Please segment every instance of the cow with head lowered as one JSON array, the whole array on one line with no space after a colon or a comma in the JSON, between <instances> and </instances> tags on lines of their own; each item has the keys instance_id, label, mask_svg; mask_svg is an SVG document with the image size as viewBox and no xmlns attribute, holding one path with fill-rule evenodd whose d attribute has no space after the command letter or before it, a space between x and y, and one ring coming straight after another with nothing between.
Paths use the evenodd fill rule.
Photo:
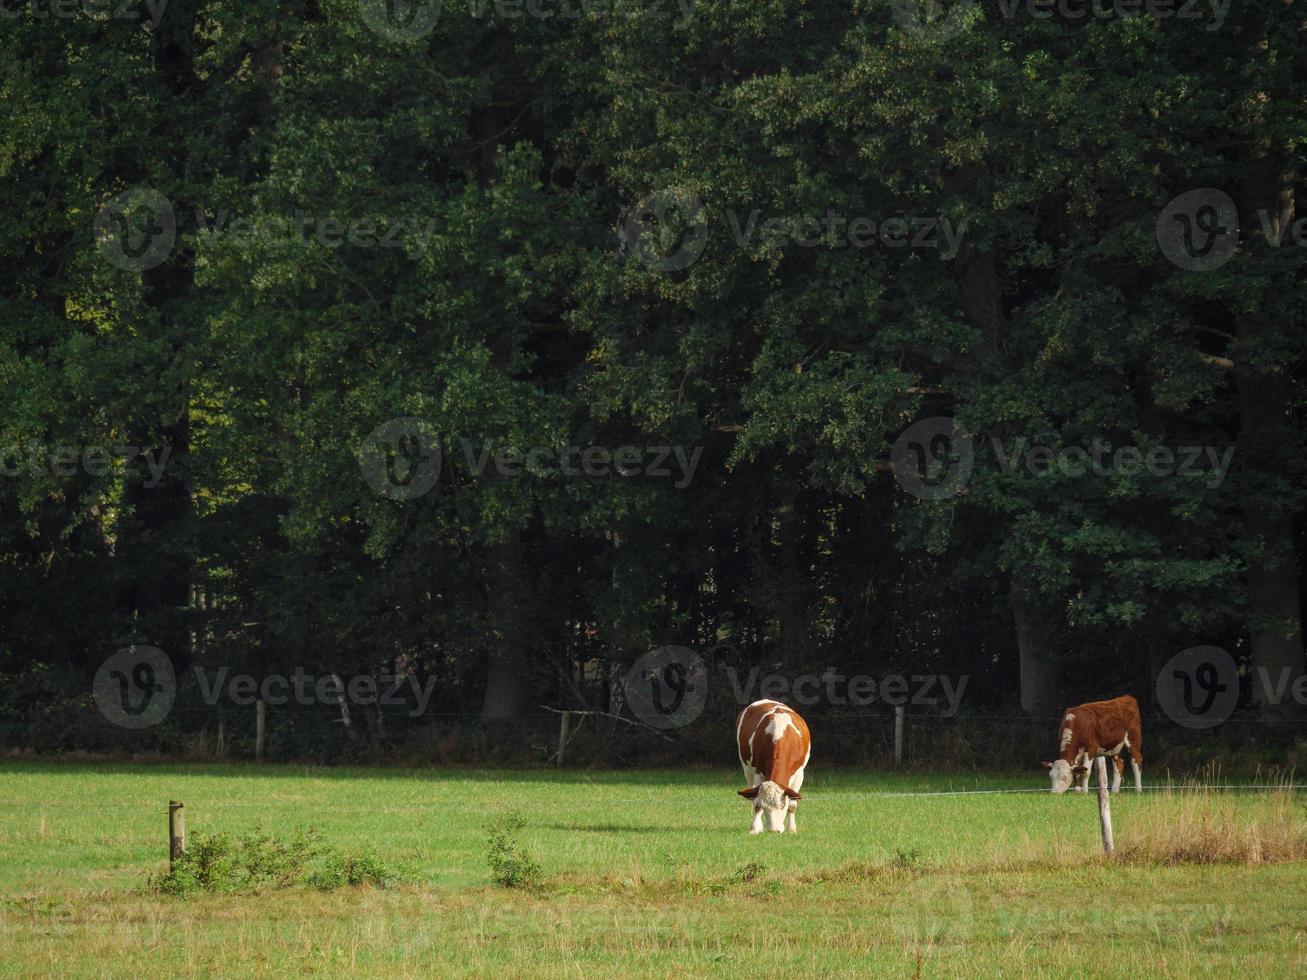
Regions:
<instances>
[{"instance_id":1,"label":"cow with head lowered","mask_svg":"<svg viewBox=\"0 0 1307 980\"><path fill-rule=\"evenodd\" d=\"M806 767L810 756L810 733L807 725L797 712L782 703L771 700L760 700L751 704L742 711L737 721L737 748L748 786L738 794L751 801L753 814L750 833L757 834L763 831L784 832L788 821L788 831L797 832L795 814Z\"/></svg>"},{"instance_id":2,"label":"cow with head lowered","mask_svg":"<svg viewBox=\"0 0 1307 980\"><path fill-rule=\"evenodd\" d=\"M1113 699L1088 703L1069 708L1064 713L1059 729L1059 758L1055 761L1042 763L1049 771L1053 794L1065 793L1074 783L1077 792L1087 792L1089 767L1099 755L1111 758L1114 765L1112 792L1119 791L1123 769L1122 753L1128 751L1137 793L1142 791L1141 775L1142 755L1141 721L1137 701L1127 695Z\"/></svg>"}]
</instances>

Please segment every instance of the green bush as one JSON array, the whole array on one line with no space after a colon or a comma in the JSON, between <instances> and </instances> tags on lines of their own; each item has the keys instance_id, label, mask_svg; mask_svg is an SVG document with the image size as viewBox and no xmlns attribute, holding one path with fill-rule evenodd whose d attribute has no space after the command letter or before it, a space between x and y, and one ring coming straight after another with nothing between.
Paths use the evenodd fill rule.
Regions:
<instances>
[{"instance_id":1,"label":"green bush","mask_svg":"<svg viewBox=\"0 0 1307 980\"><path fill-rule=\"evenodd\" d=\"M922 853L919 848L913 847L908 849L896 848L894 856L891 862L892 866L896 868L908 870L918 868L922 863Z\"/></svg>"},{"instance_id":2,"label":"green bush","mask_svg":"<svg viewBox=\"0 0 1307 980\"><path fill-rule=\"evenodd\" d=\"M325 890L363 884L385 886L391 877L380 861L369 855L352 856L339 854L312 829L298 831L287 841L258 830L234 840L227 834L196 835L185 853L168 872L150 878L149 888L162 894L186 895L197 891L235 893L303 885Z\"/></svg>"},{"instance_id":3,"label":"green bush","mask_svg":"<svg viewBox=\"0 0 1307 980\"><path fill-rule=\"evenodd\" d=\"M921 860L921 848L917 847L903 848L898 846L894 851L894 860L890 864L905 870L911 870L924 864Z\"/></svg>"},{"instance_id":4,"label":"green bush","mask_svg":"<svg viewBox=\"0 0 1307 980\"><path fill-rule=\"evenodd\" d=\"M543 876L542 868L526 850L516 842L514 835L525 826L525 821L518 813L511 813L487 825L487 859L493 880L503 887L534 889L540 886Z\"/></svg>"},{"instance_id":5,"label":"green bush","mask_svg":"<svg viewBox=\"0 0 1307 980\"><path fill-rule=\"evenodd\" d=\"M753 882L763 877L766 873L767 869L764 864L757 862L749 862L736 870L732 876L731 881L736 884L747 883Z\"/></svg>"},{"instance_id":6,"label":"green bush","mask_svg":"<svg viewBox=\"0 0 1307 980\"><path fill-rule=\"evenodd\" d=\"M155 890L168 894L183 895L196 891L216 891L229 890L237 875L236 864L232 856L232 845L228 836L223 833L209 836L196 835L190 848L172 866L169 872L152 879L151 884Z\"/></svg>"},{"instance_id":7,"label":"green bush","mask_svg":"<svg viewBox=\"0 0 1307 980\"><path fill-rule=\"evenodd\" d=\"M323 866L308 876L307 883L320 890L331 890L346 886L371 885L382 887L389 881L388 872L378 859L369 855L351 857L333 854L326 861Z\"/></svg>"}]
</instances>

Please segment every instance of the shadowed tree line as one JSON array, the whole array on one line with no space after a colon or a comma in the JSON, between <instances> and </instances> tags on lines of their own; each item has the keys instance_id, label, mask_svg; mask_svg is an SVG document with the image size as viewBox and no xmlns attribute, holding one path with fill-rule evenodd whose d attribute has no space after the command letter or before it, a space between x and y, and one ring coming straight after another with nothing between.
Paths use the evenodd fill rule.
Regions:
<instances>
[{"instance_id":1,"label":"shadowed tree line","mask_svg":"<svg viewBox=\"0 0 1307 980\"><path fill-rule=\"evenodd\" d=\"M74 700L109 653L135 643L160 647L180 670L411 675L433 683L432 711L510 723L542 705L608 710L633 659L662 644L723 651L746 671L943 672L971 677L966 710L1051 715L1073 701L1131 690L1147 703L1160 665L1189 645L1223 645L1244 668L1244 711L1271 714L1256 668L1302 675L1303 413L1307 240L1295 203L1304 175L1304 8L1298 0L1246 0L1214 26L1137 17L1067 22L974 7L967 27L946 38L903 29L886 0L821 5L753 0L542 19L447 2L429 33L399 38L368 25L378 6L347 0L178 0L152 16L13 17L0 24L0 382L0 662L13 718L57 691ZM145 187L163 196L176 237L162 262L112 261L92 228L120 194ZM421 419L421 432L385 436L381 472L403 487L425 437L442 451L433 487L400 500L365 477L371 434L393 419ZM1234 216L1201 207L1158 222L1178 197L1203 188L1228 196ZM384 742L385 713L362 711L345 728ZM924 488L893 463L895 444L928 473ZM1211 222L1237 220L1238 246L1227 256ZM914 424L933 418L956 426L928 440Z\"/></svg>"}]
</instances>

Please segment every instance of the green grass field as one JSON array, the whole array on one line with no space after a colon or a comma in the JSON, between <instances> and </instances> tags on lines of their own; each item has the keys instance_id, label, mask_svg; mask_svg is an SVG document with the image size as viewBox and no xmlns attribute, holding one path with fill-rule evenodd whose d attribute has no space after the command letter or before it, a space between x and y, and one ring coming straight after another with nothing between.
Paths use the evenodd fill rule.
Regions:
<instances>
[{"instance_id":1,"label":"green grass field","mask_svg":"<svg viewBox=\"0 0 1307 980\"><path fill-rule=\"evenodd\" d=\"M739 772L525 772L7 762L0 766L0 968L6 975L275 974L674 976L741 975L789 970L830 975L1186 976L1199 972L1292 976L1307 971L1307 863L1300 860L1202 864L1100 857L1095 796L1030 794L915 797L884 794L1000 787L1038 788L1043 778L810 772L798 813L800 834L750 836ZM189 835L262 828L284 836L310 826L344 850L377 854L397 880L387 888L263 890L262 894L159 896L146 889L147 876L166 865L166 801L185 801ZM526 818L517 840L544 866L545 885L533 892L490 884L485 825L512 810ZM1122 793L1113 800L1118 846L1206 816L1179 795ZM1240 826L1307 824L1303 803L1250 794L1210 799Z\"/></svg>"}]
</instances>

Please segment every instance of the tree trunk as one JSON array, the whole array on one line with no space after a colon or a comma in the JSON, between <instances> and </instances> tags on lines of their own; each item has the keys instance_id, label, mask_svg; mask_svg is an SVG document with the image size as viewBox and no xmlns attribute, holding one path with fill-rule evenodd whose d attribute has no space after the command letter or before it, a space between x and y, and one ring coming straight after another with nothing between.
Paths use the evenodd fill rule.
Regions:
<instances>
[{"instance_id":1,"label":"tree trunk","mask_svg":"<svg viewBox=\"0 0 1307 980\"><path fill-rule=\"evenodd\" d=\"M481 716L484 721L509 721L519 719L529 707L531 688L526 633L524 622L521 543L518 531L509 531L507 539L489 549L489 601L492 617L493 644L488 655L486 688Z\"/></svg>"},{"instance_id":2,"label":"tree trunk","mask_svg":"<svg viewBox=\"0 0 1307 980\"><path fill-rule=\"evenodd\" d=\"M1020 694L1022 711L1033 716L1054 715L1062 709L1061 671L1057 662L1051 658L1053 627L1048 610L1028 601L1013 598L1013 606L1020 666Z\"/></svg>"},{"instance_id":3,"label":"tree trunk","mask_svg":"<svg viewBox=\"0 0 1307 980\"><path fill-rule=\"evenodd\" d=\"M522 548L519 529L509 527L504 540L488 549L489 604L492 618L493 644L488 656L486 686L481 716L484 721L509 721L518 719L529 706L531 691L525 622ZM492 105L473 111L470 128L474 141L474 164L481 188L490 187L498 179L497 150L499 138L497 116ZM507 372L511 351L505 333L505 343L492 345L493 362L503 371ZM485 478L492 481L498 479L497 471L491 466Z\"/></svg>"},{"instance_id":4,"label":"tree trunk","mask_svg":"<svg viewBox=\"0 0 1307 980\"><path fill-rule=\"evenodd\" d=\"M1249 600L1250 659L1253 702L1265 708L1272 704L1274 690L1291 690L1293 682L1304 673L1299 568L1295 546L1294 515L1271 495L1272 477L1282 472L1298 454L1298 441L1290 415L1291 385L1286 371L1260 371L1239 367L1235 368L1241 407L1238 451L1249 486L1245 491L1241 534L1254 545L1245 577ZM1240 332L1246 336L1259 328L1252 326Z\"/></svg>"},{"instance_id":5,"label":"tree trunk","mask_svg":"<svg viewBox=\"0 0 1307 980\"><path fill-rule=\"evenodd\" d=\"M188 485L182 472L188 453L190 436L189 389L185 384L176 392L159 391L157 400L140 406L141 413L128 427L139 455L128 464L122 487L122 500L131 515L120 522L115 559L125 571L118 597L119 609L131 620L133 636L161 648L175 660L183 659L190 648L190 631L182 621L191 600L192 560L188 537L191 508ZM160 347L171 359L186 358L187 302L195 288L192 262L175 254L169 260L142 273L145 301L159 313ZM185 99L197 82L191 53L195 20L193 12L179 11L177 17L168 17L150 37L154 75L175 99ZM179 146L168 163L176 173L186 169ZM153 458L158 472L151 473L144 457ZM155 425L159 418L175 420L164 426ZM143 168L136 180L145 181L148 172ZM183 202L173 201L180 214Z\"/></svg>"},{"instance_id":6,"label":"tree trunk","mask_svg":"<svg viewBox=\"0 0 1307 980\"><path fill-rule=\"evenodd\" d=\"M803 598L801 594L804 582L800 567L799 542L799 522L793 485L786 488L786 498L777 509L780 545L780 582L781 654L784 668L792 671L801 666L804 636Z\"/></svg>"},{"instance_id":7,"label":"tree trunk","mask_svg":"<svg viewBox=\"0 0 1307 980\"><path fill-rule=\"evenodd\" d=\"M1013 595L1013 607L1019 657L1020 699L1023 712L1032 715L1053 715L1062 709L1061 671L1058 663L1050 658L1053 618L1048 610L1035 602ZM981 357L1000 361L1007 328L1003 287L995 257L967 240L959 253L959 291L963 307L969 319L983 330L983 341L976 347ZM983 192L989 185L989 176L985 168L971 168L956 175L951 183L956 187L974 187Z\"/></svg>"},{"instance_id":8,"label":"tree trunk","mask_svg":"<svg viewBox=\"0 0 1307 980\"><path fill-rule=\"evenodd\" d=\"M124 605L174 657L190 645L184 642L179 623L173 620L190 604L190 555L183 539L190 510L188 485L175 469L186 461L189 437L187 419L166 428L159 445L149 449L141 440L141 455L150 455L160 467L160 477L153 476L141 457L128 470L123 489L123 502L131 509L132 517L120 523L117 555L129 570Z\"/></svg>"},{"instance_id":9,"label":"tree trunk","mask_svg":"<svg viewBox=\"0 0 1307 980\"><path fill-rule=\"evenodd\" d=\"M1300 458L1301 444L1292 417L1293 387L1289 365L1270 363L1250 364L1253 352L1271 348L1261 338L1273 339L1274 329L1266 324L1266 311L1255 306L1238 324L1240 347L1247 352L1237 359L1235 372L1240 408L1239 454L1246 474L1252 477L1244 498L1243 530L1246 537L1260 546L1250 560L1246 578L1251 607L1250 642L1254 702L1266 708L1283 679L1291 683L1304 672L1299 571L1291 510L1271 495L1272 477L1282 474ZM1268 254L1295 220L1295 170L1292 150L1277 144L1273 135L1275 106L1269 102L1259 105L1251 129L1238 201L1241 232L1253 256ZM1256 9L1249 7L1239 28L1244 48L1255 58L1263 50L1267 25Z\"/></svg>"},{"instance_id":10,"label":"tree trunk","mask_svg":"<svg viewBox=\"0 0 1307 980\"><path fill-rule=\"evenodd\" d=\"M1253 614L1250 643L1254 703L1265 707L1273 704L1273 691L1292 690L1293 682L1304 673L1298 560L1293 547L1293 518L1287 514L1271 514L1256 516L1248 514L1245 526L1264 541L1266 549L1250 565L1247 576Z\"/></svg>"},{"instance_id":11,"label":"tree trunk","mask_svg":"<svg viewBox=\"0 0 1307 980\"><path fill-rule=\"evenodd\" d=\"M1180 647L1168 642L1160 636L1156 636L1148 641L1147 650L1149 686L1148 693L1148 702L1154 711L1160 714L1164 709L1158 697L1158 684L1159 676L1170 658L1180 651Z\"/></svg>"}]
</instances>

